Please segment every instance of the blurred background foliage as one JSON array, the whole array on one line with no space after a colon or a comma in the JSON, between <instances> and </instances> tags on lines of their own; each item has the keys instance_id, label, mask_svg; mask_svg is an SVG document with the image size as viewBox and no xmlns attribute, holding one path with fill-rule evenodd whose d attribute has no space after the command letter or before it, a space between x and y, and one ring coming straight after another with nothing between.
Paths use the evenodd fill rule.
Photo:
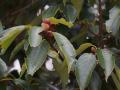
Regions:
<instances>
[{"instance_id":1,"label":"blurred background foliage","mask_svg":"<svg viewBox=\"0 0 120 90\"><path fill-rule=\"evenodd\" d=\"M120 90L120 43L120 0L0 0L0 38L5 37L9 42L8 48L5 42L1 43L4 38L0 40L1 52L4 51L4 55L1 55L0 64L1 69L0 70L0 90L79 90L79 86L81 90ZM63 52L66 50L63 46L60 46L59 42L63 43L61 39L66 40L66 43L71 45L72 44L76 50L77 54L74 58L79 60L77 60L75 66L72 67L77 71L75 72L71 70L68 76L68 72L70 68L66 68L66 62L60 63L58 65L57 61L54 61L54 66L57 72L48 70L53 66L47 68L47 62L44 62L41 68L35 71L30 67L27 74L26 73L26 68L27 70L26 63L28 57L31 62L27 62L30 66L32 62L33 65L38 65L38 62L33 63L32 59L40 58L39 55L34 57L34 53L38 53L36 50L42 51L43 50L42 54L46 56L45 54L46 50L49 46L46 41L42 41L43 46L36 48L31 47L25 39L29 36L30 44L37 45L41 42L33 43L36 38L40 40L36 34L38 32L37 28L39 28L42 32L41 28L37 27L32 27L33 32L32 32L28 35L25 30L21 31L13 31L16 33L10 32L8 36L1 31L8 30L12 27L21 25L40 26L43 20L50 17L54 17L59 20L59 19L64 18L65 21L74 24L70 29L63 20L62 23L58 24L53 28L56 32L60 33L60 35L55 33L54 37L56 40L55 46L64 48L60 53L63 59L63 56L65 54L68 60L69 55ZM21 70L19 75L19 69L10 69L15 66L15 64L19 62L14 60L19 59ZM9 71L8 77L2 77L3 75L5 71ZM68 46L70 50L74 51L72 46ZM89 62L91 61L86 57L92 57L93 61ZM50 60L50 57L47 57L45 61ZM71 42L67 41L65 37L67 37ZM7 51L3 50L4 44L6 50ZM98 51L94 51L96 46ZM67 62L68 66L72 62ZM79 64L80 63L84 63L83 66ZM91 64L91 67L85 68ZM93 73L91 79L90 77L92 72ZM97 65L96 62L100 62ZM28 74L34 74L30 76ZM83 81L81 86L81 80ZM31 33L36 33L32 35ZM89 60L85 62L84 60ZM81 76L81 71L83 74ZM19 27L22 29L23 27ZM58 46L56 46L57 42ZM31 51L34 49L35 51ZM83 58L83 62L81 60ZM82 80L80 77L82 76ZM93 55L94 52L94 57ZM85 73L84 72L89 72ZM67 81L67 86L66 84ZM85 78L84 77L85 74Z\"/></svg>"}]
</instances>

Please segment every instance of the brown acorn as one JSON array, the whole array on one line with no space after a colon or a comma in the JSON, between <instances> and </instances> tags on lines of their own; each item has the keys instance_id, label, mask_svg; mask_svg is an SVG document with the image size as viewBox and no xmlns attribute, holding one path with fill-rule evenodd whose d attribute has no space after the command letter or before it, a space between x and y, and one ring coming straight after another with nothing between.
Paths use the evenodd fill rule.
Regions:
<instances>
[{"instance_id":1,"label":"brown acorn","mask_svg":"<svg viewBox=\"0 0 120 90\"><path fill-rule=\"evenodd\" d=\"M96 51L97 51L95 47L91 47L91 51L92 53L96 53Z\"/></svg>"}]
</instances>

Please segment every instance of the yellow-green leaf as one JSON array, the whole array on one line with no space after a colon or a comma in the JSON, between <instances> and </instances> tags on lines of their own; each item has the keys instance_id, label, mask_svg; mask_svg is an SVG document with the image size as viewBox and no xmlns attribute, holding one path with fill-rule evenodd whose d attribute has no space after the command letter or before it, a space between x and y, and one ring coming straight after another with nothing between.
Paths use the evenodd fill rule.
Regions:
<instances>
[{"instance_id":1,"label":"yellow-green leaf","mask_svg":"<svg viewBox=\"0 0 120 90\"><path fill-rule=\"evenodd\" d=\"M95 47L97 47L91 43L85 43L81 45L80 46L76 51L77 55L81 54L83 51L92 46Z\"/></svg>"},{"instance_id":2,"label":"yellow-green leaf","mask_svg":"<svg viewBox=\"0 0 120 90\"><path fill-rule=\"evenodd\" d=\"M14 40L19 34L27 28L27 26L15 26L17 27L13 27L8 29L4 31L6 33L3 33L3 35L0 39L1 53L2 54L6 53L5 52Z\"/></svg>"},{"instance_id":3,"label":"yellow-green leaf","mask_svg":"<svg viewBox=\"0 0 120 90\"><path fill-rule=\"evenodd\" d=\"M57 19L53 17L50 17L49 19L52 24L62 24L70 28L73 26L73 23L67 21L63 18Z\"/></svg>"},{"instance_id":4,"label":"yellow-green leaf","mask_svg":"<svg viewBox=\"0 0 120 90\"><path fill-rule=\"evenodd\" d=\"M116 74L120 82L120 69L116 64L115 67Z\"/></svg>"}]
</instances>

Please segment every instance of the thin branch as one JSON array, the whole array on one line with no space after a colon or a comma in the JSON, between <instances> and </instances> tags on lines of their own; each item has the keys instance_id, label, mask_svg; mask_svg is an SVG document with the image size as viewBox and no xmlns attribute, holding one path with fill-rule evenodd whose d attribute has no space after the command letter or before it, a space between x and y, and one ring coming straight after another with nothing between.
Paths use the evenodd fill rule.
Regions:
<instances>
[{"instance_id":1,"label":"thin branch","mask_svg":"<svg viewBox=\"0 0 120 90\"><path fill-rule=\"evenodd\" d=\"M103 14L102 5L102 1L101 0L97 0L99 1L99 6L98 4L99 8L98 7L99 15L99 34L101 37L103 30L104 32L104 26L103 22L104 24L103 18Z\"/></svg>"},{"instance_id":2,"label":"thin branch","mask_svg":"<svg viewBox=\"0 0 120 90\"><path fill-rule=\"evenodd\" d=\"M102 7L103 3L102 0L98 0L99 2L98 6L99 16L99 39L98 37L99 41L98 39L99 43L98 41L98 46L103 47L104 47L104 43L102 39L103 38L104 28L104 24L103 15L103 11Z\"/></svg>"},{"instance_id":3,"label":"thin branch","mask_svg":"<svg viewBox=\"0 0 120 90\"><path fill-rule=\"evenodd\" d=\"M35 1L22 8L12 13L11 15L14 15L18 13L22 12L33 5L34 4L38 2L40 0L35 0Z\"/></svg>"}]
</instances>

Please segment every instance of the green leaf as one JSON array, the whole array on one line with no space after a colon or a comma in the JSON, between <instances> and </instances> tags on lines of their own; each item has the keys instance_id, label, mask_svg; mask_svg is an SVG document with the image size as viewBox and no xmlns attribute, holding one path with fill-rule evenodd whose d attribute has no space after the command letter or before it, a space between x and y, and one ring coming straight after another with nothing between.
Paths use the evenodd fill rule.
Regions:
<instances>
[{"instance_id":1,"label":"green leaf","mask_svg":"<svg viewBox=\"0 0 120 90\"><path fill-rule=\"evenodd\" d=\"M7 66L5 62L0 58L0 78L6 76L7 72Z\"/></svg>"},{"instance_id":2,"label":"green leaf","mask_svg":"<svg viewBox=\"0 0 120 90\"><path fill-rule=\"evenodd\" d=\"M67 21L63 18L57 19L53 17L50 17L49 19L51 23L56 25L57 24L62 24L70 28L73 26L73 23Z\"/></svg>"},{"instance_id":3,"label":"green leaf","mask_svg":"<svg viewBox=\"0 0 120 90\"><path fill-rule=\"evenodd\" d=\"M18 35L28 27L26 26L15 26L17 27L13 27L8 29L4 31L3 35L0 39L0 45L2 49L1 50L1 54L4 54L8 48Z\"/></svg>"},{"instance_id":4,"label":"green leaf","mask_svg":"<svg viewBox=\"0 0 120 90\"><path fill-rule=\"evenodd\" d=\"M120 69L116 64L115 67L116 74L120 82Z\"/></svg>"},{"instance_id":5,"label":"green leaf","mask_svg":"<svg viewBox=\"0 0 120 90\"><path fill-rule=\"evenodd\" d=\"M120 24L120 8L116 6L115 6L108 12L110 13L109 16L109 20L107 20L105 24L106 24L107 33L108 32L112 32L113 37L114 36L117 35L119 30Z\"/></svg>"},{"instance_id":6,"label":"green leaf","mask_svg":"<svg viewBox=\"0 0 120 90\"><path fill-rule=\"evenodd\" d=\"M45 40L43 40L39 46L31 48L31 49L28 55L27 56L27 62L26 60L27 66L27 74L33 75L43 64L46 59L48 53L49 47L49 43Z\"/></svg>"},{"instance_id":7,"label":"green leaf","mask_svg":"<svg viewBox=\"0 0 120 90\"><path fill-rule=\"evenodd\" d=\"M64 10L64 14L66 18L69 22L74 22L75 21L77 16L77 12L75 8L71 5L66 5Z\"/></svg>"},{"instance_id":8,"label":"green leaf","mask_svg":"<svg viewBox=\"0 0 120 90\"><path fill-rule=\"evenodd\" d=\"M12 51L10 57L10 62L14 59L15 55L24 47L25 40L22 40L22 41L18 43Z\"/></svg>"},{"instance_id":9,"label":"green leaf","mask_svg":"<svg viewBox=\"0 0 120 90\"><path fill-rule=\"evenodd\" d=\"M105 69L105 80L107 81L108 78L111 74L114 68L115 64L115 58L110 50L106 48L102 49L98 48L100 49L97 49L97 55L99 62L103 69Z\"/></svg>"},{"instance_id":10,"label":"green leaf","mask_svg":"<svg viewBox=\"0 0 120 90\"><path fill-rule=\"evenodd\" d=\"M53 62L53 63L55 70L58 74L61 80L63 88L65 88L66 84L67 85L69 77L68 71L68 67L65 61L63 62L61 62L61 61L57 56L54 61Z\"/></svg>"},{"instance_id":11,"label":"green leaf","mask_svg":"<svg viewBox=\"0 0 120 90\"><path fill-rule=\"evenodd\" d=\"M75 70L75 73L78 84L80 88L80 90L84 90L88 85L93 71L96 65L96 59L95 55L94 55L90 53L86 53L82 54L79 58L77 62L76 60Z\"/></svg>"},{"instance_id":12,"label":"green leaf","mask_svg":"<svg viewBox=\"0 0 120 90\"><path fill-rule=\"evenodd\" d=\"M84 0L71 0L72 4L73 4L77 11L77 16L78 16L82 9L84 2Z\"/></svg>"},{"instance_id":13,"label":"green leaf","mask_svg":"<svg viewBox=\"0 0 120 90\"><path fill-rule=\"evenodd\" d=\"M90 43L85 43L81 45L80 46L76 51L77 55L81 54L83 51L92 46L95 47L96 47L96 46Z\"/></svg>"},{"instance_id":14,"label":"green leaf","mask_svg":"<svg viewBox=\"0 0 120 90\"><path fill-rule=\"evenodd\" d=\"M57 13L59 9L59 7L57 6L51 6L46 10L44 10L42 14L42 18L45 19L50 17L54 17Z\"/></svg>"},{"instance_id":15,"label":"green leaf","mask_svg":"<svg viewBox=\"0 0 120 90\"><path fill-rule=\"evenodd\" d=\"M101 90L101 85L102 83L100 78L97 72L94 72L92 78L90 85L90 90Z\"/></svg>"},{"instance_id":16,"label":"green leaf","mask_svg":"<svg viewBox=\"0 0 120 90\"><path fill-rule=\"evenodd\" d=\"M29 38L28 39L30 40L28 40L30 44L31 47L35 47L39 46L42 40L42 36L38 34L43 31L43 28L35 26L30 28L32 29L29 31Z\"/></svg>"},{"instance_id":17,"label":"green leaf","mask_svg":"<svg viewBox=\"0 0 120 90\"><path fill-rule=\"evenodd\" d=\"M68 72L70 72L72 66L74 61L75 61L76 52L73 46L67 38L61 34L57 33L58 32L53 32L54 37L57 43L60 50L63 54L67 63L68 67Z\"/></svg>"},{"instance_id":18,"label":"green leaf","mask_svg":"<svg viewBox=\"0 0 120 90\"><path fill-rule=\"evenodd\" d=\"M26 60L25 58L25 62L22 64L22 68L20 74L20 78L23 76L27 69Z\"/></svg>"},{"instance_id":19,"label":"green leaf","mask_svg":"<svg viewBox=\"0 0 120 90\"><path fill-rule=\"evenodd\" d=\"M114 72L113 71L111 75L114 82L117 88L117 90L120 90L120 82Z\"/></svg>"}]
</instances>

